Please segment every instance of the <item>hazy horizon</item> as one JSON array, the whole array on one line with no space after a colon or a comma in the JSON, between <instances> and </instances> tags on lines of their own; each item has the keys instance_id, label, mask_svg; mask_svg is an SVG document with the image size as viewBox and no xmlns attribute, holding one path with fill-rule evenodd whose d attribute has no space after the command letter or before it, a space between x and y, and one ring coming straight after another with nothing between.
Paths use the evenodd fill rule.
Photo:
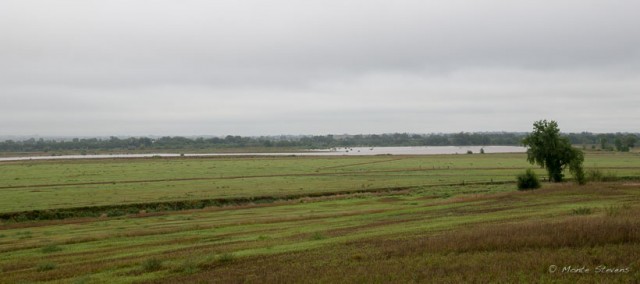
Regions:
<instances>
[{"instance_id":1,"label":"hazy horizon","mask_svg":"<svg viewBox=\"0 0 640 284\"><path fill-rule=\"evenodd\" d=\"M159 136L238 135L242 136L392 133L530 132L533 122L542 119L556 120L564 133L640 132L640 82L640 2L619 0L607 1L440 1L252 1L149 1L99 0L27 1L8 0L0 2L0 63L0 136Z\"/></svg>"},{"instance_id":2,"label":"hazy horizon","mask_svg":"<svg viewBox=\"0 0 640 284\"><path fill-rule=\"evenodd\" d=\"M191 135L173 135L169 134L163 135L156 135L152 134L148 135L80 135L76 136L60 135L0 135L0 142L11 140L21 141L33 138L36 139L60 139L67 140L76 138L81 139L90 139L94 138L101 139L106 139L113 137L123 139L130 138L140 138L144 137L149 138L176 137L181 137L190 139L203 138L224 138L227 136L237 136L253 138L273 138L286 137L293 138L317 136L351 136L349 137L360 135L365 136L402 134L428 136L431 135L453 135L461 133L459 132L416 133L404 132L391 132L387 133L338 133L316 134L283 134L261 135L235 135L231 134L223 135L201 135L197 134ZM471 134L514 134L525 135L529 133L525 131L515 131L511 132L503 131L479 131L475 132L463 132ZM607 134L629 134L640 135L640 132L586 132L594 135ZM580 134L584 132L563 132L560 133L564 135L573 134Z\"/></svg>"}]
</instances>

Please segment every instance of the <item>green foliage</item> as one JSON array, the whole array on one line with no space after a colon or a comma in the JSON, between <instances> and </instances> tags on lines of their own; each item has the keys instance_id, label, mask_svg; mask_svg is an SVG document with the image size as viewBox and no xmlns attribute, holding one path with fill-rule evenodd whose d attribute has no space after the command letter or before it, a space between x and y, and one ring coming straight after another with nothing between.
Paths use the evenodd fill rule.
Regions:
<instances>
[{"instance_id":1,"label":"green foliage","mask_svg":"<svg viewBox=\"0 0 640 284\"><path fill-rule=\"evenodd\" d=\"M580 208L573 209L572 212L575 215L589 215L593 213L592 209L587 207L578 207Z\"/></svg>"},{"instance_id":2,"label":"green foliage","mask_svg":"<svg viewBox=\"0 0 640 284\"><path fill-rule=\"evenodd\" d=\"M22 240L23 239L28 239L33 237L32 233L29 231L23 231L25 232L20 232L15 235L19 236L18 238Z\"/></svg>"},{"instance_id":3,"label":"green foliage","mask_svg":"<svg viewBox=\"0 0 640 284\"><path fill-rule=\"evenodd\" d=\"M525 137L523 141L523 145L528 147L527 152L527 160L532 164L536 163L547 170L550 181L556 182L560 182L564 179L563 170L568 167L578 183L584 184L585 180L582 165L584 158L583 152L572 147L570 141L565 137L561 137L557 122L553 121L542 120L534 123L534 131Z\"/></svg>"},{"instance_id":4,"label":"green foliage","mask_svg":"<svg viewBox=\"0 0 640 284\"><path fill-rule=\"evenodd\" d=\"M47 263L43 263L39 264L36 268L36 270L40 272L45 271L47 271L55 269L58 266L54 263L48 262Z\"/></svg>"},{"instance_id":5,"label":"green foliage","mask_svg":"<svg viewBox=\"0 0 640 284\"><path fill-rule=\"evenodd\" d=\"M616 217L620 216L623 212L623 211L627 211L631 209L631 206L627 205L629 204L626 204L622 205L612 205L604 208L606 215L612 217Z\"/></svg>"},{"instance_id":6,"label":"green foliage","mask_svg":"<svg viewBox=\"0 0 640 284\"><path fill-rule=\"evenodd\" d=\"M234 261L235 257L232 253L224 253L217 258L218 262L223 263L229 263Z\"/></svg>"},{"instance_id":7,"label":"green foliage","mask_svg":"<svg viewBox=\"0 0 640 284\"><path fill-rule=\"evenodd\" d=\"M529 169L527 169L525 173L517 176L517 184L518 190L530 190L540 188L541 186L540 182L537 176L533 170Z\"/></svg>"},{"instance_id":8,"label":"green foliage","mask_svg":"<svg viewBox=\"0 0 640 284\"><path fill-rule=\"evenodd\" d=\"M258 236L257 240L260 241L268 240L272 238L269 237L264 235L259 235L261 236Z\"/></svg>"},{"instance_id":9,"label":"green foliage","mask_svg":"<svg viewBox=\"0 0 640 284\"><path fill-rule=\"evenodd\" d=\"M172 270L173 272L177 272L185 274L193 274L199 271L199 267L198 267L197 263L191 260L185 260L180 266Z\"/></svg>"},{"instance_id":10,"label":"green foliage","mask_svg":"<svg viewBox=\"0 0 640 284\"><path fill-rule=\"evenodd\" d=\"M50 253L57 252L62 250L63 249L56 245L47 245L41 249L42 253Z\"/></svg>"},{"instance_id":11,"label":"green foliage","mask_svg":"<svg viewBox=\"0 0 640 284\"><path fill-rule=\"evenodd\" d=\"M605 150L607 147L607 138L603 135L599 135L599 139L600 145L601 150Z\"/></svg>"},{"instance_id":12,"label":"green foliage","mask_svg":"<svg viewBox=\"0 0 640 284\"><path fill-rule=\"evenodd\" d=\"M575 180L578 184L582 185L586 184L587 180L583 169L582 164L584 160L584 157L581 151L575 149L571 149L578 152L579 158L577 158L571 161L569 165L570 172L573 174Z\"/></svg>"},{"instance_id":13,"label":"green foliage","mask_svg":"<svg viewBox=\"0 0 640 284\"><path fill-rule=\"evenodd\" d=\"M151 258L149 259L148 259L142 263L142 270L148 272L160 270L162 267L162 261L156 258Z\"/></svg>"},{"instance_id":14,"label":"green foliage","mask_svg":"<svg viewBox=\"0 0 640 284\"><path fill-rule=\"evenodd\" d=\"M91 277L89 276L83 276L76 279L71 283L76 284L83 284L90 283L91 279Z\"/></svg>"},{"instance_id":15,"label":"green foliage","mask_svg":"<svg viewBox=\"0 0 640 284\"><path fill-rule=\"evenodd\" d=\"M609 171L605 173L601 170L596 168L597 169L591 169L587 170L586 176L588 181L601 182L615 181L618 180L617 175L613 172Z\"/></svg>"},{"instance_id":16,"label":"green foliage","mask_svg":"<svg viewBox=\"0 0 640 284\"><path fill-rule=\"evenodd\" d=\"M624 137L623 142L626 147L632 148L635 147L635 143L637 142L638 138L633 134L628 134Z\"/></svg>"},{"instance_id":17,"label":"green foliage","mask_svg":"<svg viewBox=\"0 0 640 284\"><path fill-rule=\"evenodd\" d=\"M507 145L518 145L523 137L518 133L475 133L461 132L450 134L429 134L423 135L402 133L361 135L348 135L337 138L332 135L318 136L284 137L279 136L249 137L233 136L205 138L167 137L154 138L142 137L133 137L125 138L111 137L106 139L92 138L77 138L69 140L59 140L31 139L16 141L12 140L0 141L0 152L46 152L57 151L51 156L74 153L84 155L106 151L115 151L144 152L150 150L179 150L210 151L227 148L250 148L265 151L271 151L274 147L287 148L325 148L361 146L365 147L398 146L424 146ZM614 149L606 143L613 142L619 139L621 148L633 148L638 139L637 134L610 133L596 135L588 132L568 134L568 138L572 144L600 144L603 150Z\"/></svg>"},{"instance_id":18,"label":"green foliage","mask_svg":"<svg viewBox=\"0 0 640 284\"><path fill-rule=\"evenodd\" d=\"M637 137L633 134L629 134L624 136L620 135L616 136L615 140L614 141L615 149L620 152L629 152L631 148L635 147L634 146L637 141Z\"/></svg>"},{"instance_id":19,"label":"green foliage","mask_svg":"<svg viewBox=\"0 0 640 284\"><path fill-rule=\"evenodd\" d=\"M315 232L313 235L312 233L311 240L322 240L326 238L323 234L319 232Z\"/></svg>"},{"instance_id":20,"label":"green foliage","mask_svg":"<svg viewBox=\"0 0 640 284\"><path fill-rule=\"evenodd\" d=\"M290 147L299 148L325 148L361 146L365 147L376 146L446 146L455 145L459 146L470 145L518 145L521 135L513 133L471 133L462 132L453 134L433 134L423 135L402 133L362 135L349 135L338 138L331 135L321 136L307 136L284 138L280 136L252 137L231 136L206 138L164 137L151 139L147 137L133 137L122 139L114 136L107 139L89 138L78 138L70 140L60 140L30 139L19 141L8 140L0 142L0 152L37 152L58 151L79 153L85 155L92 151L142 151L151 149L160 150L170 149L175 150L187 149L193 150L229 148L268 148L279 147L286 148Z\"/></svg>"}]
</instances>

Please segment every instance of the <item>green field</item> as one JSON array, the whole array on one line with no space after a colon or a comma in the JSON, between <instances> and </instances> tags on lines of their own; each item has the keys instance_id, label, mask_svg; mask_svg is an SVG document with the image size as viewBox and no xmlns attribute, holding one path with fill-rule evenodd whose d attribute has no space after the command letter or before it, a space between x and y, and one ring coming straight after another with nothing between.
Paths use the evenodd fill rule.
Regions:
<instances>
[{"instance_id":1,"label":"green field","mask_svg":"<svg viewBox=\"0 0 640 284\"><path fill-rule=\"evenodd\" d=\"M589 152L585 158L586 171L596 169L618 181L590 183L584 187L571 184L544 184L542 189L531 192L515 191L515 176L530 167L523 154L341 157L264 157L168 158L10 162L0 163L0 214L14 217L3 219L0 228L0 283L11 283L47 281L69 283L158 282L360 282L364 283L457 282L627 282L640 278L640 181L640 155L633 153ZM592 273L549 273L549 265L591 267ZM174 204L199 204L206 199L224 203L199 209L178 207ZM72 214L49 220L32 212L56 212L66 210ZM600 265L629 270L620 272L594 273ZM545 171L535 169L543 177Z\"/></svg>"}]
</instances>

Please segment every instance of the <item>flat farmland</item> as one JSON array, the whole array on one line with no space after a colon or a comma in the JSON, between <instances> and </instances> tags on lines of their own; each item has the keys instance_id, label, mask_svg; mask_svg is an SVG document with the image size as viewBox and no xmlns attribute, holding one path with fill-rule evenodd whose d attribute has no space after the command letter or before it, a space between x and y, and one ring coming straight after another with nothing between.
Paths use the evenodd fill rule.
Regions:
<instances>
[{"instance_id":1,"label":"flat farmland","mask_svg":"<svg viewBox=\"0 0 640 284\"><path fill-rule=\"evenodd\" d=\"M0 282L112 283L177 282L372 282L376 283L441 282L626 282L640 277L637 253L640 249L640 184L635 177L640 177L640 155L634 154L588 152L585 161L586 170L596 169L619 180L578 186L571 183L547 184L537 191L519 192L515 190L515 176L530 167L523 154L492 154L417 156L170 158L9 162L0 164L0 213L66 210L101 208L96 215L65 215L60 218L4 219L0 228ZM565 266L569 265L618 267L629 272L591 274L549 273L550 265ZM202 200L227 200L231 202L199 208L143 207L152 203L159 205ZM135 209L111 216L109 212L117 207Z\"/></svg>"},{"instance_id":2,"label":"flat farmland","mask_svg":"<svg viewBox=\"0 0 640 284\"><path fill-rule=\"evenodd\" d=\"M299 196L315 193L350 192L366 190L372 191L397 188L474 183L512 182L517 174L532 166L526 162L524 154L503 154L477 155L335 157L243 157L221 158L174 158L44 161L13 162L0 164L0 213L20 211L135 203L265 196L280 197L290 195ZM640 176L640 158L637 154L596 153L587 155L585 165L586 169L595 168L621 176ZM545 174L543 170L536 169L541 176Z\"/></svg>"}]
</instances>

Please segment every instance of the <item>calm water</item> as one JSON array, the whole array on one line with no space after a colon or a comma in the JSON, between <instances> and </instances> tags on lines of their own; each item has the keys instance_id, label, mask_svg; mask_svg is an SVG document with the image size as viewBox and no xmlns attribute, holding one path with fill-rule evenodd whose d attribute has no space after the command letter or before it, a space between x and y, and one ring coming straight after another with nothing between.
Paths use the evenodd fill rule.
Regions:
<instances>
[{"instance_id":1,"label":"calm water","mask_svg":"<svg viewBox=\"0 0 640 284\"><path fill-rule=\"evenodd\" d=\"M383 155L426 155L449 154L466 154L468 150L476 153L480 153L480 149L484 149L485 153L524 153L527 148L516 146L417 146L415 147L359 147L341 148L318 150L310 150L306 152L276 153L222 153L200 154L184 154L185 157L231 156L289 156L293 155L298 156L360 156ZM115 154L93 155L75 155L53 156L17 157L10 157L0 158L1 161L40 160L71 159L89 159L112 158L134 158L163 157L178 157L182 154L160 153L151 153L147 154Z\"/></svg>"}]
</instances>

